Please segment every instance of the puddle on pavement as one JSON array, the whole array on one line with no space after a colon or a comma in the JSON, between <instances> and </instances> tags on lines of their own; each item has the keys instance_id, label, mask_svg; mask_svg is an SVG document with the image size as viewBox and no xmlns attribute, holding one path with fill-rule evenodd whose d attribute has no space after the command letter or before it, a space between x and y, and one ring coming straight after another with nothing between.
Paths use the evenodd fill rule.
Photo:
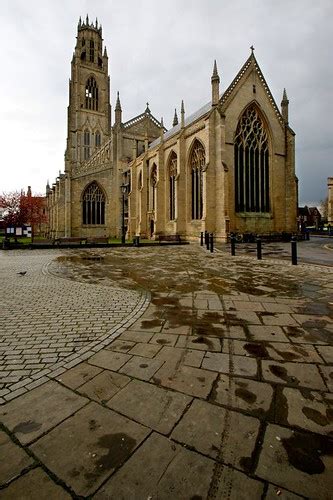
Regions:
<instances>
[{"instance_id":1,"label":"puddle on pavement","mask_svg":"<svg viewBox=\"0 0 333 500\"><path fill-rule=\"evenodd\" d=\"M285 269L280 266L262 263L258 266L256 261L225 260L223 255L210 259L196 247L177 248L171 247L157 248L149 247L138 250L134 248L91 251L87 250L61 256L51 266L51 273L76 281L135 290L149 290L152 294L152 303L157 309L156 317L169 320L170 327L189 326L196 329L192 333L202 336L213 335L223 337L222 319L223 313L209 312L199 319L191 307L181 305L179 301L184 295L189 296L195 292L214 293L220 296L236 292L258 296L258 301L262 295L297 298L301 297L303 292L314 295L318 294L319 286L312 282L299 279L298 275L291 272L286 276ZM317 308L318 312L327 311L323 301ZM233 318L228 316L230 324L239 324ZM269 292L259 289L260 286L273 290ZM147 323L147 328L152 327L153 323Z\"/></svg>"},{"instance_id":2,"label":"puddle on pavement","mask_svg":"<svg viewBox=\"0 0 333 500\"><path fill-rule=\"evenodd\" d=\"M316 474L322 474L325 470L325 466L321 458L323 456L333 456L333 442L324 436L317 435L303 434L295 432L291 437L281 439L282 444L287 453L289 462L292 466L301 471L311 475Z\"/></svg>"}]
</instances>

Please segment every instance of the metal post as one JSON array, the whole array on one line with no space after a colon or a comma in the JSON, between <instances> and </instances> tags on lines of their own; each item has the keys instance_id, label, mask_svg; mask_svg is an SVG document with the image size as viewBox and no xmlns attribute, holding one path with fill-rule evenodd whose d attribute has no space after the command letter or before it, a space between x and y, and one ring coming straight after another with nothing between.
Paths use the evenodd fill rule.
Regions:
<instances>
[{"instance_id":1,"label":"metal post","mask_svg":"<svg viewBox=\"0 0 333 500\"><path fill-rule=\"evenodd\" d=\"M214 237L212 232L210 235L210 252L213 253L214 249Z\"/></svg>"},{"instance_id":2,"label":"metal post","mask_svg":"<svg viewBox=\"0 0 333 500\"><path fill-rule=\"evenodd\" d=\"M124 244L125 244L125 195L123 191L122 192L122 228L121 243Z\"/></svg>"},{"instance_id":3,"label":"metal post","mask_svg":"<svg viewBox=\"0 0 333 500\"><path fill-rule=\"evenodd\" d=\"M210 238L210 236L208 232L207 231L206 242L206 249L209 250Z\"/></svg>"},{"instance_id":4,"label":"metal post","mask_svg":"<svg viewBox=\"0 0 333 500\"><path fill-rule=\"evenodd\" d=\"M235 256L236 239L234 235L231 235L230 239L231 245L231 255L234 256Z\"/></svg>"},{"instance_id":5,"label":"metal post","mask_svg":"<svg viewBox=\"0 0 333 500\"><path fill-rule=\"evenodd\" d=\"M258 236L257 241L257 259L260 260L262 259L262 243L260 238Z\"/></svg>"},{"instance_id":6,"label":"metal post","mask_svg":"<svg viewBox=\"0 0 333 500\"><path fill-rule=\"evenodd\" d=\"M205 233L201 232L200 237L200 246L203 246L203 234Z\"/></svg>"},{"instance_id":7,"label":"metal post","mask_svg":"<svg viewBox=\"0 0 333 500\"><path fill-rule=\"evenodd\" d=\"M205 229L204 236L204 241L207 248L208 234L208 233Z\"/></svg>"},{"instance_id":8,"label":"metal post","mask_svg":"<svg viewBox=\"0 0 333 500\"><path fill-rule=\"evenodd\" d=\"M291 247L292 261L292 265L297 265L297 242L295 237L293 236L291 239Z\"/></svg>"}]
</instances>

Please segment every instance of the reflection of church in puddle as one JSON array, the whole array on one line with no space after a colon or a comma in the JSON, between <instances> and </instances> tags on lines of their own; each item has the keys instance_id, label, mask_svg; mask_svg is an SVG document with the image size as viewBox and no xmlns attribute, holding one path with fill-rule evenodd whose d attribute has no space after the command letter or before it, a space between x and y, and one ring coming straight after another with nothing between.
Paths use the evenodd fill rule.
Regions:
<instances>
[{"instance_id":1,"label":"reflection of church in puddle","mask_svg":"<svg viewBox=\"0 0 333 500\"><path fill-rule=\"evenodd\" d=\"M65 158L65 171L47 191L51 236L115 236L121 233L122 207L121 184L128 184L125 203L128 236L154 237L166 234L180 234L186 238L197 237L202 230L213 232L222 239L231 231L258 233L292 231L296 230L297 180L295 176L294 135L288 124L288 99L285 91L279 110L258 65L252 49L249 57L228 88L220 95L220 80L215 62L211 79L211 101L190 116L186 116L182 102L179 122L176 112L172 128L168 130L152 115L148 105L142 114L126 122L122 122L122 111L118 94L115 109L114 123L111 127L110 83L106 48L102 48L102 28L87 21L79 22L77 41L71 65L71 77L69 85L68 134Z\"/></svg>"}]
</instances>

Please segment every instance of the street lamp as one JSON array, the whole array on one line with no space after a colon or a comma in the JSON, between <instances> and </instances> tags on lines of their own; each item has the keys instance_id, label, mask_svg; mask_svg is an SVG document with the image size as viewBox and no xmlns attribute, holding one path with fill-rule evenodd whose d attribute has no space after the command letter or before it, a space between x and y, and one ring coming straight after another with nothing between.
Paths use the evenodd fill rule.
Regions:
<instances>
[{"instance_id":1,"label":"street lamp","mask_svg":"<svg viewBox=\"0 0 333 500\"><path fill-rule=\"evenodd\" d=\"M125 244L125 195L127 192L127 186L126 184L122 184L121 186L122 198L122 228L121 243L124 244Z\"/></svg>"}]
</instances>

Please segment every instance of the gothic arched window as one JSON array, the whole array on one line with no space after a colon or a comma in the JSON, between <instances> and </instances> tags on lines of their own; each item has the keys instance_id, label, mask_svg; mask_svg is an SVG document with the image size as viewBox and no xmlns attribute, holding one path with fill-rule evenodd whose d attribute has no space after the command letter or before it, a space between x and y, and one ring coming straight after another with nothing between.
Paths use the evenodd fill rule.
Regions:
<instances>
[{"instance_id":1,"label":"gothic arched window","mask_svg":"<svg viewBox=\"0 0 333 500\"><path fill-rule=\"evenodd\" d=\"M90 155L90 134L89 130L86 129L84 132L84 160L85 160L89 159Z\"/></svg>"},{"instance_id":2,"label":"gothic arched window","mask_svg":"<svg viewBox=\"0 0 333 500\"><path fill-rule=\"evenodd\" d=\"M92 75L87 81L85 89L85 105L86 109L94 110L98 111L98 89L97 84L95 79Z\"/></svg>"},{"instance_id":3,"label":"gothic arched window","mask_svg":"<svg viewBox=\"0 0 333 500\"><path fill-rule=\"evenodd\" d=\"M255 106L253 104L245 111L240 120L237 129L234 146L235 191L235 208L236 212L269 212L270 208L269 183L269 160L268 137L262 120Z\"/></svg>"},{"instance_id":4,"label":"gothic arched window","mask_svg":"<svg viewBox=\"0 0 333 500\"><path fill-rule=\"evenodd\" d=\"M192 220L201 219L203 214L203 170L205 166L205 151L203 145L196 139L193 145L191 154L190 159L190 164L192 180Z\"/></svg>"},{"instance_id":5,"label":"gothic arched window","mask_svg":"<svg viewBox=\"0 0 333 500\"><path fill-rule=\"evenodd\" d=\"M102 191L95 181L87 186L83 194L82 201L82 219L84 225L101 225L105 224L105 197Z\"/></svg>"},{"instance_id":6,"label":"gothic arched window","mask_svg":"<svg viewBox=\"0 0 333 500\"><path fill-rule=\"evenodd\" d=\"M150 182L151 184L151 210L155 210L156 199L156 195L157 175L157 167L155 163L154 163L152 167L151 174Z\"/></svg>"},{"instance_id":7,"label":"gothic arched window","mask_svg":"<svg viewBox=\"0 0 333 500\"><path fill-rule=\"evenodd\" d=\"M95 147L97 148L101 146L101 135L99 131L97 131L95 135Z\"/></svg>"},{"instance_id":8,"label":"gothic arched window","mask_svg":"<svg viewBox=\"0 0 333 500\"><path fill-rule=\"evenodd\" d=\"M170 220L174 220L176 217L176 186L177 164L177 155L173 150L170 156L168 168L169 180L169 216Z\"/></svg>"}]
</instances>

